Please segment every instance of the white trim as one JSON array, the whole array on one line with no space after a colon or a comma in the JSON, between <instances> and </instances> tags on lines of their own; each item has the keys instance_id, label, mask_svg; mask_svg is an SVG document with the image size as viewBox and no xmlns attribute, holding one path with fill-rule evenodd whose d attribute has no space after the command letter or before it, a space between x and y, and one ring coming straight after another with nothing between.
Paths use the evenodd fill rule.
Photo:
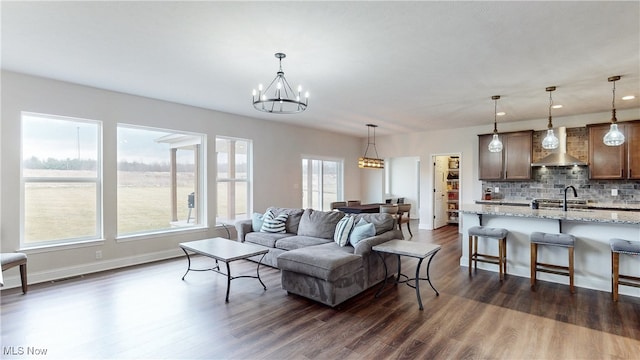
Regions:
<instances>
[{"instance_id":1,"label":"white trim","mask_svg":"<svg viewBox=\"0 0 640 360\"><path fill-rule=\"evenodd\" d=\"M115 239L117 243L134 241L152 239L168 237L173 237L177 234L204 233L209 230L209 226L193 226L195 227L172 229L167 229L159 231L134 234L126 234L117 236Z\"/></svg>"},{"instance_id":2,"label":"white trim","mask_svg":"<svg viewBox=\"0 0 640 360\"><path fill-rule=\"evenodd\" d=\"M102 245L105 243L105 239L92 239L90 240L85 240L53 244L39 244L32 246L25 246L21 247L18 251L23 252L29 254L44 253L49 252L66 250L80 248Z\"/></svg>"},{"instance_id":3,"label":"white trim","mask_svg":"<svg viewBox=\"0 0 640 360\"><path fill-rule=\"evenodd\" d=\"M115 269L152 262L184 256L184 253L177 247L174 249L110 260L98 261L87 264L58 268L52 271L47 270L36 272L29 271L28 282L30 284L42 283L62 279L81 276L93 273ZM5 277L5 285L2 289L8 289L21 286L20 279L20 275ZM177 279L182 275L176 274ZM185 260L185 270L187 265Z\"/></svg>"}]
</instances>

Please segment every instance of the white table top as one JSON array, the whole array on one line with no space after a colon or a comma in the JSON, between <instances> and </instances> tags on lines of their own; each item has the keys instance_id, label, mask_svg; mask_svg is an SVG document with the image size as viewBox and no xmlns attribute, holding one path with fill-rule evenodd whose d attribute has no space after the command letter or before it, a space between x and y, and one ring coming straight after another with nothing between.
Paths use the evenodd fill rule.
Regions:
<instances>
[{"instance_id":1,"label":"white table top","mask_svg":"<svg viewBox=\"0 0 640 360\"><path fill-rule=\"evenodd\" d=\"M207 239L180 243L179 246L187 250L219 260L224 262L228 262L241 259L245 259L253 256L267 253L268 249L258 246L218 237Z\"/></svg>"},{"instance_id":2,"label":"white table top","mask_svg":"<svg viewBox=\"0 0 640 360\"><path fill-rule=\"evenodd\" d=\"M440 249L441 245L403 240L391 240L389 241L372 247L372 250L382 252L407 256L419 258L425 258L431 255Z\"/></svg>"}]
</instances>

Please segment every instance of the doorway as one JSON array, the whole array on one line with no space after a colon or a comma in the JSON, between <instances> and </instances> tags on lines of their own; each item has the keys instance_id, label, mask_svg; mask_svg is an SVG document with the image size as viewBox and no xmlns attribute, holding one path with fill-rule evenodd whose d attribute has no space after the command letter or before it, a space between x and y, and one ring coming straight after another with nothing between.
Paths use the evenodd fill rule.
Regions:
<instances>
[{"instance_id":1,"label":"doorway","mask_svg":"<svg viewBox=\"0 0 640 360\"><path fill-rule=\"evenodd\" d=\"M433 172L434 176L433 183L434 188L433 209L433 230L447 225L457 225L459 221L459 213L458 215L461 188L460 183L460 172L461 154L445 154L443 155L437 155L433 156Z\"/></svg>"}]
</instances>

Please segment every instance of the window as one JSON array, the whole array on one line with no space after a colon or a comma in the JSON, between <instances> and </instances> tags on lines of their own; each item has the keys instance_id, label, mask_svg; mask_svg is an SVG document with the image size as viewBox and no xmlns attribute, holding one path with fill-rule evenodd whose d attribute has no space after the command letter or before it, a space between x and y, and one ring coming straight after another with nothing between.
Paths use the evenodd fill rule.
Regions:
<instances>
[{"instance_id":1,"label":"window","mask_svg":"<svg viewBox=\"0 0 640 360\"><path fill-rule=\"evenodd\" d=\"M117 236L122 236L180 230L207 225L203 223L205 209L201 174L205 173L203 155L206 135L162 129L129 126L120 124L117 130L117 168L118 182L117 205Z\"/></svg>"},{"instance_id":2,"label":"window","mask_svg":"<svg viewBox=\"0 0 640 360\"><path fill-rule=\"evenodd\" d=\"M330 204L343 198L343 160L336 160L305 157L302 160L302 172L303 208L311 208L325 211L330 210Z\"/></svg>"},{"instance_id":3,"label":"window","mask_svg":"<svg viewBox=\"0 0 640 360\"><path fill-rule=\"evenodd\" d=\"M22 205L23 213L21 246L28 247L101 239L103 235L101 210L102 188L101 122L96 121L49 115L22 112L21 116L22 126L22 178L23 192Z\"/></svg>"},{"instance_id":4,"label":"window","mask_svg":"<svg viewBox=\"0 0 640 360\"><path fill-rule=\"evenodd\" d=\"M217 164L217 220L220 221L247 217L252 210L252 144L250 140L224 137L216 137Z\"/></svg>"}]
</instances>

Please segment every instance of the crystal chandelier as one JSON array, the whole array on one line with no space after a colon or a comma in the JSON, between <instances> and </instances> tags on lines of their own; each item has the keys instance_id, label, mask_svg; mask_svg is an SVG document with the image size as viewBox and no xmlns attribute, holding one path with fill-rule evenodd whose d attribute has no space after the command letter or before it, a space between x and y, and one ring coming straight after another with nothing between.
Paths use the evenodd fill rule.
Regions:
<instances>
[{"instance_id":1,"label":"crystal chandelier","mask_svg":"<svg viewBox=\"0 0 640 360\"><path fill-rule=\"evenodd\" d=\"M275 56L279 61L279 70L271 83L264 90L262 84L259 83L258 90L253 89L253 105L256 110L272 113L283 114L289 114L298 113L306 110L308 103L309 92L307 91L304 96L304 102L301 98L302 87L299 85L295 93L285 77L282 68L282 60L287 55L283 53L276 53Z\"/></svg>"},{"instance_id":2,"label":"crystal chandelier","mask_svg":"<svg viewBox=\"0 0 640 360\"><path fill-rule=\"evenodd\" d=\"M552 92L556 90L556 86L552 86L545 89L549 94L549 100L550 102L549 107L548 128L547 133L545 137L542 142L542 147L545 149L554 149L558 148L559 144L559 140L554 133L553 129L552 120L551 110L553 106Z\"/></svg>"},{"instance_id":3,"label":"crystal chandelier","mask_svg":"<svg viewBox=\"0 0 640 360\"><path fill-rule=\"evenodd\" d=\"M494 127L493 136L491 141L488 146L488 150L491 152L501 152L503 149L503 145L499 138L497 128L497 100L501 98L500 97L499 95L495 95L490 98L495 101L494 102Z\"/></svg>"},{"instance_id":4,"label":"crystal chandelier","mask_svg":"<svg viewBox=\"0 0 640 360\"><path fill-rule=\"evenodd\" d=\"M612 115L610 129L605 135L603 139L604 144L608 146L620 146L625 142L625 138L622 132L619 131L618 128L616 116L615 101L615 81L619 80L622 76L613 76L608 78L608 82L613 82L613 88L612 111Z\"/></svg>"},{"instance_id":5,"label":"crystal chandelier","mask_svg":"<svg viewBox=\"0 0 640 360\"><path fill-rule=\"evenodd\" d=\"M371 124L367 124L368 130L368 142L367 147L363 156L359 158L358 164L359 168L384 169L384 159L380 159L377 150L375 142L375 129L378 125ZM369 149L369 145L373 145L375 152L376 158L366 157ZM371 134L371 129L373 129L373 143L371 140L370 132Z\"/></svg>"}]
</instances>

